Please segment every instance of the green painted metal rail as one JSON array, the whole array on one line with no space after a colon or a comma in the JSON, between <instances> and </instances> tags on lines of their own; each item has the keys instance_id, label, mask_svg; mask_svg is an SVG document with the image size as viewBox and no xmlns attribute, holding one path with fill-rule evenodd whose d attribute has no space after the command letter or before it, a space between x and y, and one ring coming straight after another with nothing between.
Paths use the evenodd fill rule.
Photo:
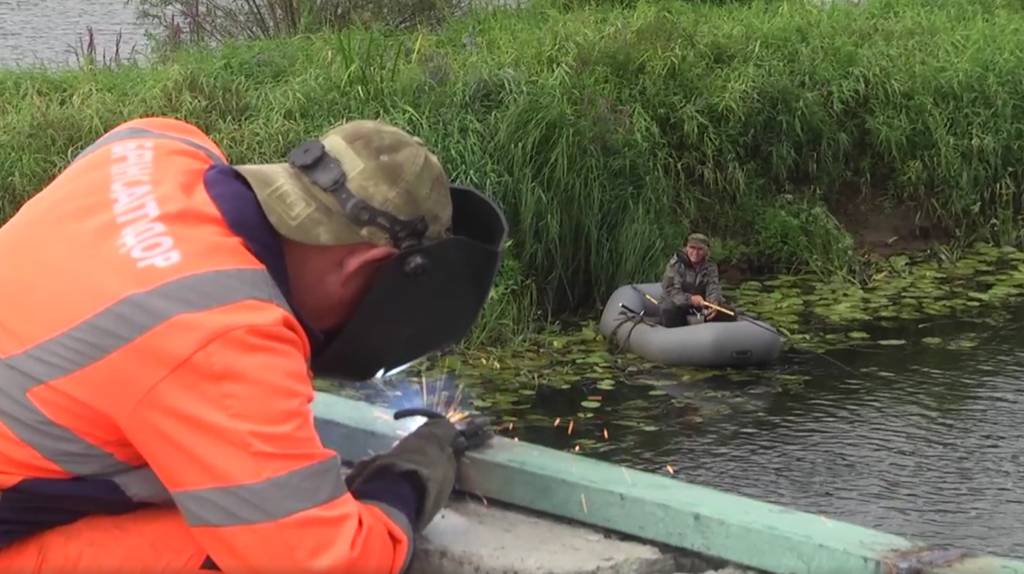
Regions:
<instances>
[{"instance_id":1,"label":"green painted metal rail","mask_svg":"<svg viewBox=\"0 0 1024 574\"><path fill-rule=\"evenodd\" d=\"M949 549L926 548L898 536L649 473L497 436L490 447L466 456L466 479L459 488L491 499L772 573L841 574L1024 574L1024 562ZM329 394L318 393L313 405L318 429L325 443L346 459L355 459L390 448L396 440L423 419L392 420L389 411Z\"/></svg>"}]
</instances>

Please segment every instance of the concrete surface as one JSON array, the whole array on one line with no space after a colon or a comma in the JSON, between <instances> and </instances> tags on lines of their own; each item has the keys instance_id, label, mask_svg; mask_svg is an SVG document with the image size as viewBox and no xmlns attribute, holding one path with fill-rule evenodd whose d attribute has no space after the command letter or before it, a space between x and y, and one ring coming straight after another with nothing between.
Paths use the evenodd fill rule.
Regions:
<instances>
[{"instance_id":1,"label":"concrete surface","mask_svg":"<svg viewBox=\"0 0 1024 574\"><path fill-rule=\"evenodd\" d=\"M446 508L424 532L418 546L410 574L456 574L486 572L509 574L616 574L623 573L652 574L670 574L675 572L674 558L651 546L609 538L596 531L544 520L537 517L481 504L461 502Z\"/></svg>"},{"instance_id":2,"label":"concrete surface","mask_svg":"<svg viewBox=\"0 0 1024 574\"><path fill-rule=\"evenodd\" d=\"M717 570L704 558L627 539L589 527L570 523L557 518L455 494L417 539L413 558L405 574L727 574L758 574L752 571L729 568ZM349 469L343 467L342 474L347 474Z\"/></svg>"},{"instance_id":3,"label":"concrete surface","mask_svg":"<svg viewBox=\"0 0 1024 574\"><path fill-rule=\"evenodd\" d=\"M473 573L534 574L684 574L709 572L710 565L698 558L690 558L646 544L630 541L592 529L490 504L463 500L455 500L439 513L419 538L409 574L468 574ZM718 570L719 574L743 574L737 570Z\"/></svg>"}]
</instances>

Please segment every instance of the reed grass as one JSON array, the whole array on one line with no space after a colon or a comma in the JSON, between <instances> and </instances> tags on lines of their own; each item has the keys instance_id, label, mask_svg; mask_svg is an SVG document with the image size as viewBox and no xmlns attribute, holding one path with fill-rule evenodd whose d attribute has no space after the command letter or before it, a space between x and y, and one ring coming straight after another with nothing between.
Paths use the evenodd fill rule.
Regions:
<instances>
[{"instance_id":1,"label":"reed grass","mask_svg":"<svg viewBox=\"0 0 1024 574\"><path fill-rule=\"evenodd\" d=\"M295 36L299 34L338 31L352 26L374 24L397 28L407 28L426 25L435 26L469 7L473 0L128 0L134 2L140 20L152 28L151 41L160 50L174 49L182 45L211 44L240 39L263 39Z\"/></svg>"},{"instance_id":2,"label":"reed grass","mask_svg":"<svg viewBox=\"0 0 1024 574\"><path fill-rule=\"evenodd\" d=\"M620 283L658 279L664 262L686 232L696 229L712 235L718 259L770 269L853 275L857 261L850 237L832 214L844 204L869 196L891 206L909 206L950 230L955 244L982 240L1021 245L1024 142L1024 7L1001 0L872 0L861 6L817 6L798 0L723 3L650 1L572 10L563 2L538 0L519 10L474 9L436 30L362 25L340 31L243 42L224 39L218 49L185 46L144 66L94 67L72 71L0 71L0 222L8 217L85 146L120 121L142 115L172 115L192 121L212 135L235 162L277 161L298 141L339 121L359 117L383 118L422 136L440 155L453 179L489 191L506 209L513 229L510 257L474 342L526 333L530 322L596 306Z\"/></svg>"}]
</instances>

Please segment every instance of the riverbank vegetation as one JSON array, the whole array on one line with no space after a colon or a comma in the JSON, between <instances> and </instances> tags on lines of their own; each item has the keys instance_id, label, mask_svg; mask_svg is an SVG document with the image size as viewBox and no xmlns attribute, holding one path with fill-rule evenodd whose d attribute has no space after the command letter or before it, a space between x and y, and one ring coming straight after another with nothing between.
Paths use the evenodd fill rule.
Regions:
<instances>
[{"instance_id":1,"label":"riverbank vegetation","mask_svg":"<svg viewBox=\"0 0 1024 574\"><path fill-rule=\"evenodd\" d=\"M863 5L820 5L797 0L749 2L576 2L538 0L518 10L473 8L422 21L377 23L357 17L318 27L308 14L277 34L251 33L263 40L232 40L227 28L188 39L181 34L146 65L89 66L73 71L0 71L0 221L4 220L94 139L119 122L138 115L167 114L193 121L213 136L236 163L279 161L296 142L340 120L377 116L416 132L438 151L454 180L486 190L503 204L513 225L508 260L471 345L505 343L567 313L590 312L620 283L658 279L664 262L688 230L699 229L714 237L716 259L746 273L801 272L865 285L882 272L860 249L934 248L948 254L977 241L1020 246L1024 140L1024 9L1004 0L872 0Z\"/></svg>"}]
</instances>

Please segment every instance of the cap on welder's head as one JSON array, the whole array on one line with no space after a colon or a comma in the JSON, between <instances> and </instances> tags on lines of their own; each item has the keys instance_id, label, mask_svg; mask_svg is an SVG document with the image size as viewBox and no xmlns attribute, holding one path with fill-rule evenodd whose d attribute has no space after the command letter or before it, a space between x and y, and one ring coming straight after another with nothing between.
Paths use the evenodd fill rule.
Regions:
<instances>
[{"instance_id":1,"label":"cap on welder's head","mask_svg":"<svg viewBox=\"0 0 1024 574\"><path fill-rule=\"evenodd\" d=\"M336 126L317 139L306 140L289 154L287 163L235 166L252 187L270 223L283 236L300 243L315 245L341 245L366 242L402 249L447 236L451 226L452 206L447 175L436 157L420 139L395 126L372 120L355 120Z\"/></svg>"}]
</instances>

